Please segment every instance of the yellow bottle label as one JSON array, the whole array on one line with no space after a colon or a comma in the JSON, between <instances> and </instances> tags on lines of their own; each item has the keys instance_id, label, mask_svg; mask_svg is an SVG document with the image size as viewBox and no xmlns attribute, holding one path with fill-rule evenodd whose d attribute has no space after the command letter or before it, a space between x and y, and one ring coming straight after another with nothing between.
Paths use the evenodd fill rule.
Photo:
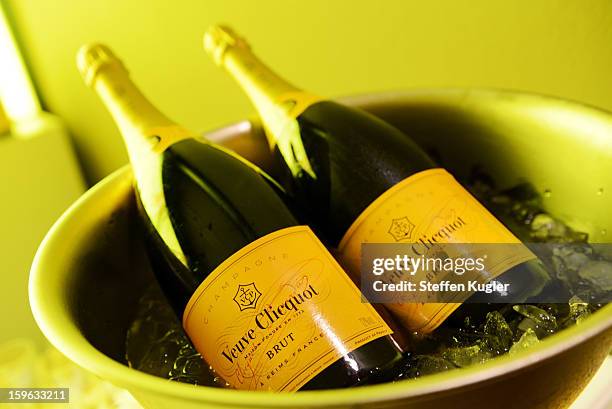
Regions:
<instances>
[{"instance_id":1,"label":"yellow bottle label","mask_svg":"<svg viewBox=\"0 0 612 409\"><path fill-rule=\"evenodd\" d=\"M443 169L436 168L423 171L410 176L385 192L365 209L346 232L338 247L338 257L342 265L352 274L359 277L361 265L361 243L414 243L425 248L438 243L521 243L518 239L447 172ZM386 305L402 323L408 329L425 333L433 331L455 310L461 305L461 301L454 303L407 303ZM513 254L501 251L487 253L485 267L489 275L488 280L493 279L509 269L526 261L537 258L526 246L513 247ZM409 279L414 281L427 280L426 271L421 271Z\"/></svg>"},{"instance_id":2,"label":"yellow bottle label","mask_svg":"<svg viewBox=\"0 0 612 409\"><path fill-rule=\"evenodd\" d=\"M183 326L196 348L221 377L234 388L248 390L296 391L342 356L377 338L391 334L391 330L370 304L362 303L360 291L307 226L297 226L283 229L260 238L237 252L221 264L202 282L189 301L183 316Z\"/></svg>"}]
</instances>

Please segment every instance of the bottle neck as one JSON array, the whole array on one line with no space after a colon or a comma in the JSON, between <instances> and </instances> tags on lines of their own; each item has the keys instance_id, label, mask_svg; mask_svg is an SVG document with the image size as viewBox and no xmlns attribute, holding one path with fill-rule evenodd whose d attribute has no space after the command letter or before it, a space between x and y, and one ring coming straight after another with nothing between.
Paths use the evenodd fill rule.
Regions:
<instances>
[{"instance_id":1,"label":"bottle neck","mask_svg":"<svg viewBox=\"0 0 612 409\"><path fill-rule=\"evenodd\" d=\"M281 106L283 103L283 97L287 95L297 94L302 91L279 76L269 68L252 53L251 50L245 47L229 47L225 52L222 58L221 64L228 71L244 90L257 108L267 104Z\"/></svg>"},{"instance_id":2,"label":"bottle neck","mask_svg":"<svg viewBox=\"0 0 612 409\"><path fill-rule=\"evenodd\" d=\"M301 90L288 82L269 68L246 46L228 46L220 59L220 64L238 83L252 101L264 123L269 128L273 122L279 122L279 115L285 116L294 119L309 106L321 99L319 97ZM270 135L275 138L279 135Z\"/></svg>"},{"instance_id":3,"label":"bottle neck","mask_svg":"<svg viewBox=\"0 0 612 409\"><path fill-rule=\"evenodd\" d=\"M93 88L103 101L119 128L123 137L131 157L140 154L144 149L159 153L163 152L167 147L181 139L192 136L188 131L176 124L159 111L140 91L131 80L126 70L121 65L110 65L100 68L93 80Z\"/></svg>"},{"instance_id":4,"label":"bottle neck","mask_svg":"<svg viewBox=\"0 0 612 409\"><path fill-rule=\"evenodd\" d=\"M227 45L217 58L217 62L235 79L251 100L257 111L264 127L269 144L272 149L277 146L294 176L304 172L316 179L315 173L309 161L307 152L300 137L299 127L295 119L311 105L322 99L314 95L307 93L292 85L276 74L255 56L247 46L241 45L237 46Z\"/></svg>"}]
</instances>

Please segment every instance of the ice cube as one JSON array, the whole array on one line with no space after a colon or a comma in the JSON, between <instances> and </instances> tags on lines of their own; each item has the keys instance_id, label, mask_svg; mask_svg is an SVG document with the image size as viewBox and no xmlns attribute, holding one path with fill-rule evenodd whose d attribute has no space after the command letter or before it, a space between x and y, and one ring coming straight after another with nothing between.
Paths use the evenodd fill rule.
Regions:
<instances>
[{"instance_id":1,"label":"ice cube","mask_svg":"<svg viewBox=\"0 0 612 409\"><path fill-rule=\"evenodd\" d=\"M509 351L509 354L512 354L526 350L539 343L539 340L534 330L530 328L523 333L521 337L517 342L513 344Z\"/></svg>"},{"instance_id":2,"label":"ice cube","mask_svg":"<svg viewBox=\"0 0 612 409\"><path fill-rule=\"evenodd\" d=\"M530 227L532 231L532 237L542 240L561 237L565 236L567 232L567 228L565 224L557 220L545 213L540 213L533 218Z\"/></svg>"},{"instance_id":3,"label":"ice cube","mask_svg":"<svg viewBox=\"0 0 612 409\"><path fill-rule=\"evenodd\" d=\"M591 312L589 304L584 302L583 300L576 296L575 296L570 299L569 306L569 312L563 323L564 328L570 325L581 323L580 322L590 315Z\"/></svg>"},{"instance_id":4,"label":"ice cube","mask_svg":"<svg viewBox=\"0 0 612 409\"><path fill-rule=\"evenodd\" d=\"M457 368L452 362L440 357L432 355L417 355L409 358L394 380L398 380L414 378L426 375L445 371Z\"/></svg>"},{"instance_id":5,"label":"ice cube","mask_svg":"<svg viewBox=\"0 0 612 409\"><path fill-rule=\"evenodd\" d=\"M147 373L169 379L195 384L214 386L227 386L211 369L204 361L201 356L193 346L184 331L179 320L161 292L157 285L151 285L145 292L139 301L139 307L134 320L128 331L126 339L126 358L129 366Z\"/></svg>"},{"instance_id":6,"label":"ice cube","mask_svg":"<svg viewBox=\"0 0 612 409\"><path fill-rule=\"evenodd\" d=\"M482 363L491 358L491 353L482 349L479 345L473 345L471 346L456 348L448 348L442 353L442 357L446 360L449 361L458 367L466 367L478 363Z\"/></svg>"},{"instance_id":7,"label":"ice cube","mask_svg":"<svg viewBox=\"0 0 612 409\"><path fill-rule=\"evenodd\" d=\"M555 331L557 327L556 317L550 314L544 310L533 305L521 304L523 305L514 305L513 308L516 312L533 321L537 326L533 330L541 329L546 332L551 333Z\"/></svg>"},{"instance_id":8,"label":"ice cube","mask_svg":"<svg viewBox=\"0 0 612 409\"><path fill-rule=\"evenodd\" d=\"M612 263L605 261L597 261L591 260L583 265L578 272L578 275L583 279L590 283L593 288L599 290L599 292L607 292L612 291Z\"/></svg>"},{"instance_id":9,"label":"ice cube","mask_svg":"<svg viewBox=\"0 0 612 409\"><path fill-rule=\"evenodd\" d=\"M485 338L483 338L484 346L491 352L496 355L507 351L512 344L513 333L510 327L500 312L496 311L492 311L487 314L484 329Z\"/></svg>"}]
</instances>

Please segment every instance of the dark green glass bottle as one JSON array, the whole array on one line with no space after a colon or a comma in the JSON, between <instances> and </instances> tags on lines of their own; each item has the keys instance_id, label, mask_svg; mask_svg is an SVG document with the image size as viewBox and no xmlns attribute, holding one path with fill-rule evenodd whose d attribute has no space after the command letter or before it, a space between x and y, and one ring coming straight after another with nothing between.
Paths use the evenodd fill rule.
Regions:
<instances>
[{"instance_id":1,"label":"dark green glass bottle","mask_svg":"<svg viewBox=\"0 0 612 409\"><path fill-rule=\"evenodd\" d=\"M358 290L308 228L299 224L286 205L276 184L255 166L227 150L201 139L168 119L149 102L131 81L122 63L103 45L91 45L83 48L78 55L78 64L86 83L96 91L117 123L127 147L134 176L136 196L145 229L154 272L167 298L183 321L187 334L208 363L233 387L254 390L293 390L344 387L383 380L401 357L401 352L388 335L392 332L371 306L361 303ZM335 305L339 299L347 305Z\"/></svg>"},{"instance_id":2,"label":"dark green glass bottle","mask_svg":"<svg viewBox=\"0 0 612 409\"><path fill-rule=\"evenodd\" d=\"M453 178L449 173L442 169L410 138L398 129L365 111L320 98L294 86L280 77L258 59L244 40L227 27L213 26L204 36L204 47L211 57L233 77L248 96L258 112L270 144L274 149L283 172L278 179L296 203L301 206L318 235L330 246L337 248L337 257L343 265L359 281L361 265L360 253L362 243L411 243L417 256L439 243L517 243L512 254L504 254L507 269L483 275L482 279L492 276L501 283L511 283L513 303L524 300L539 293L548 281L548 276L535 256ZM463 315L460 301L439 303L398 303L386 305L409 331L431 332L455 312L455 316Z\"/></svg>"}]
</instances>

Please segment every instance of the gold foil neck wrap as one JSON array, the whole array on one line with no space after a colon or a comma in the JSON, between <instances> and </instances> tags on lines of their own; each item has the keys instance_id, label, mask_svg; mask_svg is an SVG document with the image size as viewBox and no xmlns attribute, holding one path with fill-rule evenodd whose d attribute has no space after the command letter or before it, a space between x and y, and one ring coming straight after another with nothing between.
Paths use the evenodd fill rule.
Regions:
<instances>
[{"instance_id":1,"label":"gold foil neck wrap","mask_svg":"<svg viewBox=\"0 0 612 409\"><path fill-rule=\"evenodd\" d=\"M221 25L212 25L207 31L204 36L204 49L211 57L216 64L220 66L222 64L224 55L227 49L233 47L237 47L245 49L249 49L250 47L244 38L240 36L232 29L227 26Z\"/></svg>"},{"instance_id":2,"label":"gold foil neck wrap","mask_svg":"<svg viewBox=\"0 0 612 409\"><path fill-rule=\"evenodd\" d=\"M81 74L86 85L92 88L97 75L103 68L115 67L125 71L127 74L127 70L121 60L118 59L108 46L97 43L93 43L82 46L77 53L77 66Z\"/></svg>"}]
</instances>

